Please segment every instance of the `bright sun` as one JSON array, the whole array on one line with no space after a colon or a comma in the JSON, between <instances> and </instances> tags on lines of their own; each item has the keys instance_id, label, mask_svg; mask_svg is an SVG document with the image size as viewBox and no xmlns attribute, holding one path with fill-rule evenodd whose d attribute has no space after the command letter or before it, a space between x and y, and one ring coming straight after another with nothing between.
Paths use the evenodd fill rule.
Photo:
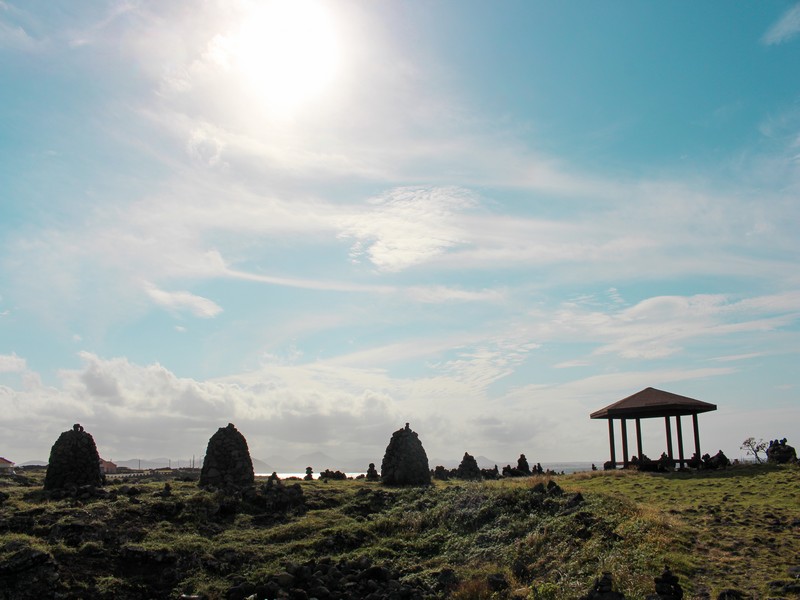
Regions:
<instances>
[{"instance_id":1,"label":"bright sun","mask_svg":"<svg viewBox=\"0 0 800 600\"><path fill-rule=\"evenodd\" d=\"M291 111L304 102L322 92L333 80L339 67L340 47L335 20L323 4L312 0L276 0L258 4L244 22L236 35L229 41L232 66L241 72L245 80L271 108L280 111Z\"/></svg>"}]
</instances>

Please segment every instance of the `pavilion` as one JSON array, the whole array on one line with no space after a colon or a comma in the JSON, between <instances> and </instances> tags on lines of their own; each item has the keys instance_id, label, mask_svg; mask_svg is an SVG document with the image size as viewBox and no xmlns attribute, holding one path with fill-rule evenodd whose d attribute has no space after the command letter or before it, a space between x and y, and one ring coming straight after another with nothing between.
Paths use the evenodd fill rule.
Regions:
<instances>
[{"instance_id":1,"label":"pavilion","mask_svg":"<svg viewBox=\"0 0 800 600\"><path fill-rule=\"evenodd\" d=\"M674 415L676 424L679 458L681 468L687 462L684 456L682 428L680 417L686 415L692 416L696 457L701 457L697 414L717 410L717 405L649 387L592 413L590 419L607 419L609 427L610 461L616 467L615 441L613 420L617 419L621 422L623 466L628 466L629 461L628 454L627 419L635 419L637 447L637 457L642 458L642 445L640 420L644 418L664 417L666 429L667 453L670 459L674 461L670 418Z\"/></svg>"}]
</instances>

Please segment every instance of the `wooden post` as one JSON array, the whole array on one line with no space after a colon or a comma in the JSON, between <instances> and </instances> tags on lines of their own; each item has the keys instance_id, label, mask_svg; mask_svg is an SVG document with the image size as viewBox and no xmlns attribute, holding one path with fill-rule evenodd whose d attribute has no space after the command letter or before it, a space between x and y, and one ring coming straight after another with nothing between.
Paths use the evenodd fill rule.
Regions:
<instances>
[{"instance_id":1,"label":"wooden post","mask_svg":"<svg viewBox=\"0 0 800 600\"><path fill-rule=\"evenodd\" d=\"M626 467L628 466L628 443L627 434L626 419L622 418L621 421L622 443L623 455L623 466Z\"/></svg>"},{"instance_id":2,"label":"wooden post","mask_svg":"<svg viewBox=\"0 0 800 600\"><path fill-rule=\"evenodd\" d=\"M610 455L610 460L614 467L616 466L615 447L614 434L613 419L609 418L608 420L609 426Z\"/></svg>"},{"instance_id":3,"label":"wooden post","mask_svg":"<svg viewBox=\"0 0 800 600\"><path fill-rule=\"evenodd\" d=\"M695 451L698 462L701 458L701 454L699 432L697 412L692 415L693 423L694 437L695 447Z\"/></svg>"},{"instance_id":4,"label":"wooden post","mask_svg":"<svg viewBox=\"0 0 800 600\"><path fill-rule=\"evenodd\" d=\"M636 418L635 423L636 427L637 447L637 455L640 462L641 462L643 452L642 450L641 427L640 422L640 418Z\"/></svg>"},{"instance_id":5,"label":"wooden post","mask_svg":"<svg viewBox=\"0 0 800 600\"><path fill-rule=\"evenodd\" d=\"M680 417L680 415L676 415L676 424L678 444L679 460L679 464L682 469L685 463L684 454L682 434L682 427Z\"/></svg>"},{"instance_id":6,"label":"wooden post","mask_svg":"<svg viewBox=\"0 0 800 600\"><path fill-rule=\"evenodd\" d=\"M669 416L665 416L666 433L667 447L667 453L670 460L674 460L673 457L673 453L672 436L671 429L670 420Z\"/></svg>"}]
</instances>

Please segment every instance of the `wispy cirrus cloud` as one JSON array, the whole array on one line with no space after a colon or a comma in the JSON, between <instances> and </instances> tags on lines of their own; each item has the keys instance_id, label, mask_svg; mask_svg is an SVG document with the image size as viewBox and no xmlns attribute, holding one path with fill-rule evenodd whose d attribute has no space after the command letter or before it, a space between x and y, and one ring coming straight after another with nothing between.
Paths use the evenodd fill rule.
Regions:
<instances>
[{"instance_id":1,"label":"wispy cirrus cloud","mask_svg":"<svg viewBox=\"0 0 800 600\"><path fill-rule=\"evenodd\" d=\"M212 300L199 296L187 291L165 291L158 288L152 284L146 282L145 289L149 297L157 304L171 311L178 312L188 312L196 317L205 318L212 318L221 313L223 309Z\"/></svg>"},{"instance_id":2,"label":"wispy cirrus cloud","mask_svg":"<svg viewBox=\"0 0 800 600\"><path fill-rule=\"evenodd\" d=\"M367 209L343 219L341 236L355 238L356 242L351 249L351 258L357 262L364 255L379 269L385 271L397 271L426 262L456 246L468 243L467 232L460 228L456 215L477 205L473 194L466 189L454 187L434 187L416 188L395 188L376 198L369 200Z\"/></svg>"},{"instance_id":3,"label":"wispy cirrus cloud","mask_svg":"<svg viewBox=\"0 0 800 600\"><path fill-rule=\"evenodd\" d=\"M800 31L800 4L797 4L789 9L782 15L778 21L771 26L761 39L767 45L780 44L786 42L795 37Z\"/></svg>"},{"instance_id":4,"label":"wispy cirrus cloud","mask_svg":"<svg viewBox=\"0 0 800 600\"><path fill-rule=\"evenodd\" d=\"M790 327L800 321L800 296L796 290L783 293L736 300L725 295L662 296L647 298L629 307L612 306L605 310L597 310L579 303L566 303L556 310L540 334L547 339L560 339L571 332L580 335L583 340L598 344L592 355L614 354L624 358L649 360L669 357L683 351L686 344L741 335L757 335Z\"/></svg>"}]
</instances>

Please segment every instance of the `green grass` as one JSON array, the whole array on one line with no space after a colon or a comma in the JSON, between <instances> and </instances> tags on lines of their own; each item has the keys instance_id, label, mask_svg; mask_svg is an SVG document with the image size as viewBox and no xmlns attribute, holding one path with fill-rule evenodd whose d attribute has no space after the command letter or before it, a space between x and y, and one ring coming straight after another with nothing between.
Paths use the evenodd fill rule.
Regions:
<instances>
[{"instance_id":1,"label":"green grass","mask_svg":"<svg viewBox=\"0 0 800 600\"><path fill-rule=\"evenodd\" d=\"M724 588L737 588L755 597L770 597L769 582L788 579L787 568L797 566L800 547L800 470L795 466L747 465L725 470L698 474L676 473L665 475L624 472L577 475L562 482L565 488L635 502L645 515L663 520L666 534L663 558L688 585L683 586L693 593L708 591L714 596Z\"/></svg>"},{"instance_id":2,"label":"green grass","mask_svg":"<svg viewBox=\"0 0 800 600\"><path fill-rule=\"evenodd\" d=\"M133 598L142 593L142 573L127 572L114 558L127 551L165 553L181 567L179 579L169 582L173 594L200 593L220 599L237 576L255 583L284 569L285 564L328 556L336 560L370 558L374 563L388 565L407 579L434 583L442 569L453 569L461 583L452 597L469 598L490 597L485 576L504 572L517 596L544 600L581 597L602 571L612 572L616 587L632 600L653 593L653 578L669 563L688 595L736 587L756 597L769 597L769 581L787 578L787 569L796 564L800 538L800 469L752 465L714 473L660 475L625 472L581 474L555 478L566 493L561 497L538 493L533 488L547 477L477 483L447 482L420 488L391 488L365 481L301 482L308 510L274 520L243 504L235 515L218 513L224 497L198 490L194 483L174 481L170 498L152 496L164 483L135 483L144 492L131 501L127 496L84 502L47 500L34 486L0 485L11 497L0 509L0 561L10 553L1 548L24 544L50 553L59 563L67 590L72 597ZM569 509L566 500L579 490L586 501Z\"/></svg>"}]
</instances>

